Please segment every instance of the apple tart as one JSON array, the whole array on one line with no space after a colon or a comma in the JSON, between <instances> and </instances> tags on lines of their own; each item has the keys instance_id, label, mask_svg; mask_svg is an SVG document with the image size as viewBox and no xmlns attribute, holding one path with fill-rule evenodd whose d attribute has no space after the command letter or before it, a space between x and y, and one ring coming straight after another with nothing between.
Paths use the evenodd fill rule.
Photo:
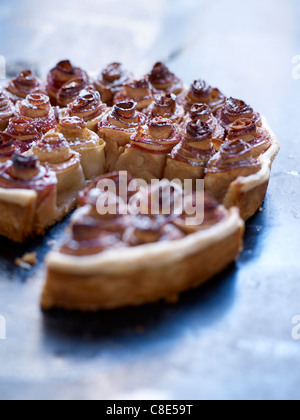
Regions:
<instances>
[{"instance_id":1,"label":"apple tart","mask_svg":"<svg viewBox=\"0 0 300 420\"><path fill-rule=\"evenodd\" d=\"M138 80L119 63L111 63L94 79L84 70L65 59L48 73L47 80L41 81L29 70L24 70L0 88L0 228L0 234L18 243L42 233L78 205L62 244L47 257L47 277L42 299L43 309L59 308L87 311L134 306L161 300L175 301L180 293L199 286L234 262L242 249L244 223L261 207L266 195L272 164L279 150L279 143L264 118L244 101L225 96L200 78L188 88L165 64L158 62L146 76ZM193 190L189 190L186 180L193 180ZM198 185L204 185L206 191L199 191ZM165 193L169 201L169 210L165 200Z\"/></svg>"}]
</instances>

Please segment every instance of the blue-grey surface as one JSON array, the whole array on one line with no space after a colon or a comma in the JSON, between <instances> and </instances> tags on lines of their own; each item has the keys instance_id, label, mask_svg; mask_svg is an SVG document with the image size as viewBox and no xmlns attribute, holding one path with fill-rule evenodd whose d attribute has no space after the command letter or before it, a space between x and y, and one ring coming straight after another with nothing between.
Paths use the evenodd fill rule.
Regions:
<instances>
[{"instance_id":1,"label":"blue-grey surface","mask_svg":"<svg viewBox=\"0 0 300 420\"><path fill-rule=\"evenodd\" d=\"M141 398L212 399L298 399L300 395L300 342L292 338L292 318L300 313L300 192L299 148L300 144L300 68L295 67L300 58L300 5L298 0L253 0L249 3L238 0L129 0L41 1L35 0L0 0L0 54L6 58L8 67L20 61L30 62L43 74L60 59L70 57L74 62L96 72L111 60L121 60L141 75L158 59L168 60L171 68L188 82L201 76L231 95L245 99L266 116L281 142L282 150L274 166L269 191L263 210L248 223L244 251L236 265L202 289L185 294L177 305L171 306L163 304L136 309L91 315L67 314L59 311L46 315L39 310L39 298L42 284L44 255L50 249L49 238L59 239L65 225L55 227L47 238L19 247L4 240L0 240L0 315L6 318L7 339L0 342L0 398L70 399ZM39 264L29 272L20 270L14 264L14 259L29 250L37 250L39 258Z\"/></svg>"}]
</instances>

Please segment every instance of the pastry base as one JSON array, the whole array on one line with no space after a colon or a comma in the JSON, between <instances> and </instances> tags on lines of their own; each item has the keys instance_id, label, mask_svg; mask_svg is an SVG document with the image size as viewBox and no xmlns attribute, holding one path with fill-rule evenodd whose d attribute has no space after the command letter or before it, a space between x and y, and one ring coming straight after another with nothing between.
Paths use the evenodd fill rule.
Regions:
<instances>
[{"instance_id":1,"label":"pastry base","mask_svg":"<svg viewBox=\"0 0 300 420\"><path fill-rule=\"evenodd\" d=\"M148 303L164 300L174 302L183 291L199 287L236 260L241 250L244 230L244 224L236 209L232 209L228 217L223 221L210 229L198 232L179 241L163 242L115 251L109 251L89 257L73 257L54 252L49 255L47 259L48 270L46 283L42 297L42 307L46 310L57 307L69 310L89 311L106 310L130 306L137 306Z\"/></svg>"},{"instance_id":2,"label":"pastry base","mask_svg":"<svg viewBox=\"0 0 300 420\"><path fill-rule=\"evenodd\" d=\"M184 181L190 179L194 181L198 179L204 179L204 167L198 166L192 166L187 163L176 160L169 157L165 168L164 177L170 181L177 179L179 179L184 185Z\"/></svg>"},{"instance_id":3,"label":"pastry base","mask_svg":"<svg viewBox=\"0 0 300 420\"><path fill-rule=\"evenodd\" d=\"M126 148L124 152L120 157L115 167L115 171L126 171L131 174L134 178L141 179L145 181L150 185L152 180L163 179L164 169L166 164L167 154L151 153L137 147L131 145Z\"/></svg>"},{"instance_id":4,"label":"pastry base","mask_svg":"<svg viewBox=\"0 0 300 420\"><path fill-rule=\"evenodd\" d=\"M0 189L0 212L1 216L0 223L0 235L5 237L17 243L23 243L26 239L34 237L45 233L46 229L52 225L57 221L56 194L51 194L37 207L38 196L36 192L31 190L5 189Z\"/></svg>"}]
</instances>

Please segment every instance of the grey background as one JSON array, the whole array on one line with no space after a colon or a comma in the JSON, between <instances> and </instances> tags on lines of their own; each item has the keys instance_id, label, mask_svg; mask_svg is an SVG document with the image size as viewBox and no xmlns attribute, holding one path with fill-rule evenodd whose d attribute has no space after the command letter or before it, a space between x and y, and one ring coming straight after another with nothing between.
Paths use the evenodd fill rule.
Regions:
<instances>
[{"instance_id":1,"label":"grey background","mask_svg":"<svg viewBox=\"0 0 300 420\"><path fill-rule=\"evenodd\" d=\"M239 0L138 0L96 0L74 1L0 0L0 55L6 57L8 72L28 63L43 74L60 59L70 58L77 64L96 72L113 59L122 61L138 74L144 74L158 58L167 61L173 70L188 83L201 76L220 88L227 94L244 99L266 116L281 142L282 150L274 166L269 191L263 210L248 223L244 251L238 262L204 288L185 294L176 306L162 304L135 309L90 315L66 314L60 311L45 315L40 311L38 303L43 279L43 258L50 248L49 239L59 239L67 221L51 230L48 236L19 247L0 239L0 315L5 316L7 324L7 341L0 341L0 399L34 399L96 399L119 398L142 399L160 398L193 399L298 399L300 395L300 342L292 339L292 318L300 313L300 286L299 195L300 179L299 156L300 126L300 80L292 77L294 56L300 55L300 3L296 0L252 0L250 4ZM14 259L29 250L38 250L39 264L28 272L20 270L14 265Z\"/></svg>"}]
</instances>

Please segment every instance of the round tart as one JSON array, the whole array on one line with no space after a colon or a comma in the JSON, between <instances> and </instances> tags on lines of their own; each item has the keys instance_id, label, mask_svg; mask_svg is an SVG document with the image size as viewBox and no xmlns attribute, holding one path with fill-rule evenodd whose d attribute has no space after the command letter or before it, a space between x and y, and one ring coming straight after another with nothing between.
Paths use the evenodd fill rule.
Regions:
<instances>
[{"instance_id":1,"label":"round tart","mask_svg":"<svg viewBox=\"0 0 300 420\"><path fill-rule=\"evenodd\" d=\"M93 81L85 71L65 59L50 71L44 83L29 70L21 73L0 89L0 234L18 243L45 232L47 228L63 218L78 203L63 241L46 259L47 277L42 296L42 307L47 310L53 308L90 311L140 305L161 300L174 302L182 292L200 286L234 262L242 249L245 221L255 214L265 199L273 161L279 150L279 143L263 117L244 101L223 95L220 91L199 78L188 88L165 64L158 62L144 78L136 79L119 63L111 63Z\"/></svg>"}]
</instances>

